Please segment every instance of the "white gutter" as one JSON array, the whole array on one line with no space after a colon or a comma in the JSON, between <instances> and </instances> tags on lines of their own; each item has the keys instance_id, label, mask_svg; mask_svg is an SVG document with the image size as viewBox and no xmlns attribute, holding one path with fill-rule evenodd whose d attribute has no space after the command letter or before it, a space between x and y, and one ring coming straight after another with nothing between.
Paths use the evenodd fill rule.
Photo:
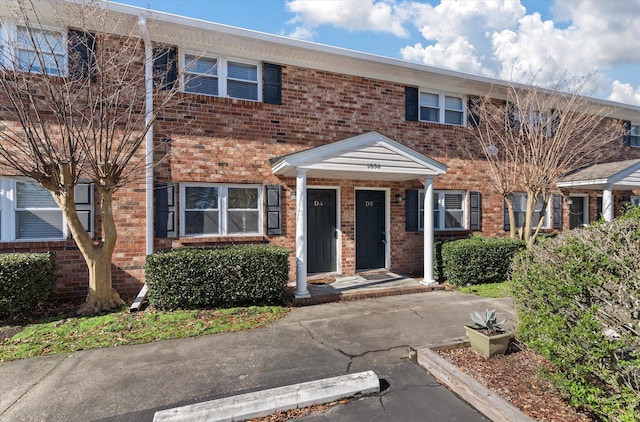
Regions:
<instances>
[{"instance_id":1,"label":"white gutter","mask_svg":"<svg viewBox=\"0 0 640 422\"><path fill-rule=\"evenodd\" d=\"M139 25L143 35L145 50L145 123L149 128L146 134L145 141L145 178L146 186L145 190L146 196L146 254L149 255L154 252L154 209L153 205L154 197L154 170L153 166L154 152L154 143L153 145L154 134L153 125L149 126L153 115L153 53L145 16L141 15L139 18Z\"/></svg>"}]
</instances>

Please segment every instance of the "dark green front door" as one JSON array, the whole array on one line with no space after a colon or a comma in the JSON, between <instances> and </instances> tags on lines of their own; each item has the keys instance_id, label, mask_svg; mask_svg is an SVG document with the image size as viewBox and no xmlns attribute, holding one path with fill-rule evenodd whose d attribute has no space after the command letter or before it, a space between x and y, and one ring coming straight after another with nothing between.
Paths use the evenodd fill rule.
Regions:
<instances>
[{"instance_id":1,"label":"dark green front door","mask_svg":"<svg viewBox=\"0 0 640 422\"><path fill-rule=\"evenodd\" d=\"M307 189L307 235L308 239L307 246L307 272L310 274L336 271L337 253L336 243L337 238L336 219L336 190L332 189Z\"/></svg>"},{"instance_id":2,"label":"dark green front door","mask_svg":"<svg viewBox=\"0 0 640 422\"><path fill-rule=\"evenodd\" d=\"M584 223L584 215L585 211L584 206L584 202L585 202L583 197L570 197L572 202L569 207L570 211L570 229L582 228Z\"/></svg>"},{"instance_id":3,"label":"dark green front door","mask_svg":"<svg viewBox=\"0 0 640 422\"><path fill-rule=\"evenodd\" d=\"M385 246L386 242L385 213L385 191L367 190L358 190L356 193L356 270L376 269L385 267Z\"/></svg>"}]
</instances>

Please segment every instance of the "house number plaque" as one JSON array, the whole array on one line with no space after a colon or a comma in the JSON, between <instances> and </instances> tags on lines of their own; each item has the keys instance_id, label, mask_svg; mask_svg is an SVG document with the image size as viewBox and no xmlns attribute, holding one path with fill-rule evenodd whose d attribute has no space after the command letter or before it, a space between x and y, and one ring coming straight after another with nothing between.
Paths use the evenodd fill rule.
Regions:
<instances>
[{"instance_id":1,"label":"house number plaque","mask_svg":"<svg viewBox=\"0 0 640 422\"><path fill-rule=\"evenodd\" d=\"M381 164L377 163L368 163L367 165L368 169L381 169Z\"/></svg>"}]
</instances>

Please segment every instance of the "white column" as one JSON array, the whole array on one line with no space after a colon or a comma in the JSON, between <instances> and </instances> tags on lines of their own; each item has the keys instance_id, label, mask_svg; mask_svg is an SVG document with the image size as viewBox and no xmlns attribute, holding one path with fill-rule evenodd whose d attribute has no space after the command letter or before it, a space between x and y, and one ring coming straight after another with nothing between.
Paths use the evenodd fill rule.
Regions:
<instances>
[{"instance_id":1,"label":"white column","mask_svg":"<svg viewBox=\"0 0 640 422\"><path fill-rule=\"evenodd\" d=\"M295 298L308 298L310 295L307 286L307 202L306 198L307 190L306 186L307 170L298 169L296 180L296 283Z\"/></svg>"},{"instance_id":2,"label":"white column","mask_svg":"<svg viewBox=\"0 0 640 422\"><path fill-rule=\"evenodd\" d=\"M154 229L154 154L154 127L150 126L145 137L145 189L146 243L146 255L154 254L154 238L155 234ZM139 25L143 33L145 50L145 124L149 125L153 115L153 53L145 16L139 16Z\"/></svg>"},{"instance_id":3,"label":"white column","mask_svg":"<svg viewBox=\"0 0 640 422\"><path fill-rule=\"evenodd\" d=\"M425 180L424 211L424 219L423 223L424 233L424 276L421 284L426 285L435 285L440 284L434 280L433 271L434 261L433 257L434 243L434 224L433 217L434 213L433 190L433 180L428 176Z\"/></svg>"},{"instance_id":4,"label":"white column","mask_svg":"<svg viewBox=\"0 0 640 422\"><path fill-rule=\"evenodd\" d=\"M611 184L605 186L603 192L602 211L605 221L613 221L614 217L613 189Z\"/></svg>"}]
</instances>

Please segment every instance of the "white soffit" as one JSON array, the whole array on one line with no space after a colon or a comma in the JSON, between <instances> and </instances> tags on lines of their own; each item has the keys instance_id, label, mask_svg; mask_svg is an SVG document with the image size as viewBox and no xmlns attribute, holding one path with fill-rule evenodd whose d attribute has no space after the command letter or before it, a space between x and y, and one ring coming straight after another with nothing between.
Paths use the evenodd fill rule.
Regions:
<instances>
[{"instance_id":1,"label":"white soffit","mask_svg":"<svg viewBox=\"0 0 640 422\"><path fill-rule=\"evenodd\" d=\"M274 174L285 177L295 177L299 170L306 171L308 177L315 178L398 181L411 180L426 177L434 177L447 172L447 166L437 161L427 157L377 132L370 132L358 136L318 147L305 150L277 159L272 166Z\"/></svg>"}]
</instances>

